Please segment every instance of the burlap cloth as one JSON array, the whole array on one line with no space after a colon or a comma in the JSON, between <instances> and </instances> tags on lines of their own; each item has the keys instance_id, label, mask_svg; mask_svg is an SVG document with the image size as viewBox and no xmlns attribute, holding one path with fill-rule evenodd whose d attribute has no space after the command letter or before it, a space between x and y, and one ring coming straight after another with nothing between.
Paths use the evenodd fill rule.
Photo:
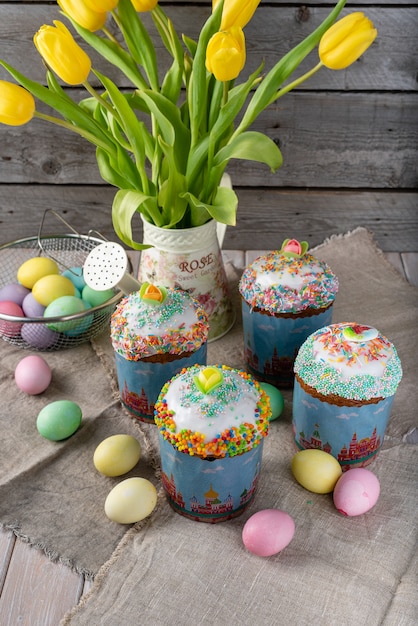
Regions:
<instances>
[{"instance_id":1,"label":"burlap cloth","mask_svg":"<svg viewBox=\"0 0 418 626\"><path fill-rule=\"evenodd\" d=\"M340 279L340 289L334 309L334 321L354 321L375 326L396 345L404 370L382 451L371 467L381 481L381 495L375 507L362 517L344 518L335 509L330 495L311 494L295 482L290 471L290 460L294 452L291 431L291 394L287 392L284 415L273 423L264 448L263 467L256 499L243 515L229 522L213 525L189 521L171 510L160 490L158 446L155 426L136 423L120 407L117 399L112 351L106 334L89 346L45 355L53 370L53 383L42 397L29 397L19 391L13 381L14 368L24 353L0 341L1 372L0 377L2 441L0 456L0 523L58 560L96 580L89 592L61 624L97 626L181 625L275 625L279 624L311 625L410 625L418 622L416 542L417 497L416 444L418 292L387 262L366 230L358 229L352 234L333 237L315 250L316 256L327 261ZM129 474L147 477L159 488L158 506L147 520L128 528L108 521L102 507L109 491L120 479L105 478L96 472L91 461L95 447L107 435L124 432L138 437L144 453L137 467ZM245 551L241 539L242 526L251 514L265 508L281 508L295 519L296 531L293 541L281 554L267 558L257 557ZM76 400L83 409L83 427L65 442L49 442L38 436L35 425L38 412L48 402L64 398ZM235 367L243 366L240 316L229 335L209 345L208 363L222 362ZM241 268L227 267L239 310L236 284Z\"/></svg>"}]
</instances>

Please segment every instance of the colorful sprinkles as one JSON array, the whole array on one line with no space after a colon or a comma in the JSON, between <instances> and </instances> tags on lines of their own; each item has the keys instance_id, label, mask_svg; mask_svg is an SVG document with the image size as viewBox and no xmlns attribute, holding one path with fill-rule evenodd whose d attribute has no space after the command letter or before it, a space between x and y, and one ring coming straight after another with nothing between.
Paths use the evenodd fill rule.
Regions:
<instances>
[{"instance_id":1,"label":"colorful sprinkles","mask_svg":"<svg viewBox=\"0 0 418 626\"><path fill-rule=\"evenodd\" d=\"M181 354L185 352L194 352L206 341L209 329L208 316L197 300L193 299L188 293L177 289L167 288L164 300L156 306L143 300L140 292L133 292L121 300L111 318L111 339L114 350L128 360L139 360L157 354Z\"/></svg>"},{"instance_id":2,"label":"colorful sprinkles","mask_svg":"<svg viewBox=\"0 0 418 626\"><path fill-rule=\"evenodd\" d=\"M155 405L155 421L163 437L178 450L190 455L197 455L203 458L232 457L246 452L257 446L268 433L271 411L268 397L255 380L245 372L224 366L216 366L223 372L222 383L208 393L203 393L196 384L195 380L203 366L194 366L184 369L165 384ZM167 402L167 394L170 388L177 380L180 384L179 403L186 412L190 410L196 417L195 423L204 426L198 429L179 428L176 422L176 415ZM205 426L212 428L216 421L229 420L228 428L224 428L213 437L208 437L203 430ZM244 394L251 387L254 391L254 407L242 406L248 402L248 395ZM251 421L246 420L244 416L251 410L252 415Z\"/></svg>"},{"instance_id":3,"label":"colorful sprinkles","mask_svg":"<svg viewBox=\"0 0 418 626\"><path fill-rule=\"evenodd\" d=\"M308 385L327 397L334 394L347 399L358 400L369 400L375 398L386 398L394 395L402 377L402 370L401 363L395 348L388 339L379 333L371 339L362 341L347 339L345 329L360 326L354 323L332 324L315 332L307 339L300 349L294 365L295 373Z\"/></svg>"},{"instance_id":4,"label":"colorful sprinkles","mask_svg":"<svg viewBox=\"0 0 418 626\"><path fill-rule=\"evenodd\" d=\"M239 284L240 293L246 302L253 308L259 308L273 314L278 313L297 313L309 308L319 309L327 306L334 301L338 288L338 280L327 264L317 259L310 254L294 257L276 251L259 257L248 267L244 271Z\"/></svg>"}]
</instances>

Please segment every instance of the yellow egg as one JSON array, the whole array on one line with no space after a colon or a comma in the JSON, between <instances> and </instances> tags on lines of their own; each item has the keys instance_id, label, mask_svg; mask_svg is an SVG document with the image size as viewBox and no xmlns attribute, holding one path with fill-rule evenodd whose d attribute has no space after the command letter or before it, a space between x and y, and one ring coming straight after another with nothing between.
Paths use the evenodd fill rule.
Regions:
<instances>
[{"instance_id":1,"label":"yellow egg","mask_svg":"<svg viewBox=\"0 0 418 626\"><path fill-rule=\"evenodd\" d=\"M332 492L336 484L342 473L341 467L337 460L330 454L318 449L307 449L296 453L293 457L291 463L291 470L296 480L306 489L312 492L323 494Z\"/></svg>"},{"instance_id":2,"label":"yellow egg","mask_svg":"<svg viewBox=\"0 0 418 626\"><path fill-rule=\"evenodd\" d=\"M35 283L41 278L48 275L59 274L59 269L55 261L46 257L34 257L26 261L18 267L17 278L18 282L27 288L32 289Z\"/></svg>"},{"instance_id":3,"label":"yellow egg","mask_svg":"<svg viewBox=\"0 0 418 626\"><path fill-rule=\"evenodd\" d=\"M151 514L155 507L157 502L157 492L155 487L151 482L146 479L138 477L127 478L113 488L108 495L105 502L105 513L110 520L121 524L131 524L139 521Z\"/></svg>"},{"instance_id":4,"label":"yellow egg","mask_svg":"<svg viewBox=\"0 0 418 626\"><path fill-rule=\"evenodd\" d=\"M53 301L63 296L75 296L75 289L71 280L62 275L50 274L41 278L33 285L32 294L35 300L42 305L46 307Z\"/></svg>"},{"instance_id":5,"label":"yellow egg","mask_svg":"<svg viewBox=\"0 0 418 626\"><path fill-rule=\"evenodd\" d=\"M107 476L119 476L128 472L136 465L139 460L141 453L140 442L132 436L124 434L120 434L111 436L103 440L97 447L94 453L93 462L96 469L101 473Z\"/></svg>"}]
</instances>

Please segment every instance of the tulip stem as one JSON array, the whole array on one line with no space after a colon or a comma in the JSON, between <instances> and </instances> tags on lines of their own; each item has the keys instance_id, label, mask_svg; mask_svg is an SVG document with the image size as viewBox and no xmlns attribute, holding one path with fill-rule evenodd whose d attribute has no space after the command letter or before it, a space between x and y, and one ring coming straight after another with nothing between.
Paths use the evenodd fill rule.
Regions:
<instances>
[{"instance_id":1,"label":"tulip stem","mask_svg":"<svg viewBox=\"0 0 418 626\"><path fill-rule=\"evenodd\" d=\"M91 143L109 152L109 144L100 140L97 136L90 132L82 129L75 125L50 115L44 114L38 111L34 111L34 117L48 122L64 128L73 132L81 136Z\"/></svg>"},{"instance_id":2,"label":"tulip stem","mask_svg":"<svg viewBox=\"0 0 418 626\"><path fill-rule=\"evenodd\" d=\"M118 121L119 125L123 127L121 121L117 112L106 99L101 96L90 84L88 81L81 83L91 95Z\"/></svg>"},{"instance_id":3,"label":"tulip stem","mask_svg":"<svg viewBox=\"0 0 418 626\"><path fill-rule=\"evenodd\" d=\"M120 47L122 47L114 35L109 31L107 27L103 26L102 29L103 33L108 37L108 39Z\"/></svg>"},{"instance_id":4,"label":"tulip stem","mask_svg":"<svg viewBox=\"0 0 418 626\"><path fill-rule=\"evenodd\" d=\"M309 78L319 70L323 65L321 61L310 70L281 89L271 98L269 104L271 104L279 98L289 92L303 82Z\"/></svg>"},{"instance_id":5,"label":"tulip stem","mask_svg":"<svg viewBox=\"0 0 418 626\"><path fill-rule=\"evenodd\" d=\"M229 81L225 81L224 83L223 81L223 93L222 106L226 105L228 101L229 91Z\"/></svg>"}]
</instances>

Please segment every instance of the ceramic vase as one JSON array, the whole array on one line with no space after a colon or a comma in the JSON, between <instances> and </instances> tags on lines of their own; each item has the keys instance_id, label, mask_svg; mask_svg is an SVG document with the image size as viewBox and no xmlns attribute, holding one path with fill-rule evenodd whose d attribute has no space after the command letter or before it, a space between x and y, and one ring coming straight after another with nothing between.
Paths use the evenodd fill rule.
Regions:
<instances>
[{"instance_id":1,"label":"ceramic vase","mask_svg":"<svg viewBox=\"0 0 418 626\"><path fill-rule=\"evenodd\" d=\"M201 226L184 229L171 229L161 228L149 223L143 219L143 243L153 246L141 252L138 276L141 283L146 281L164 286L181 288L197 299L208 314L210 327L208 341L212 341L225 335L231 328L234 322L234 312L218 237L218 223L212 220Z\"/></svg>"}]
</instances>

